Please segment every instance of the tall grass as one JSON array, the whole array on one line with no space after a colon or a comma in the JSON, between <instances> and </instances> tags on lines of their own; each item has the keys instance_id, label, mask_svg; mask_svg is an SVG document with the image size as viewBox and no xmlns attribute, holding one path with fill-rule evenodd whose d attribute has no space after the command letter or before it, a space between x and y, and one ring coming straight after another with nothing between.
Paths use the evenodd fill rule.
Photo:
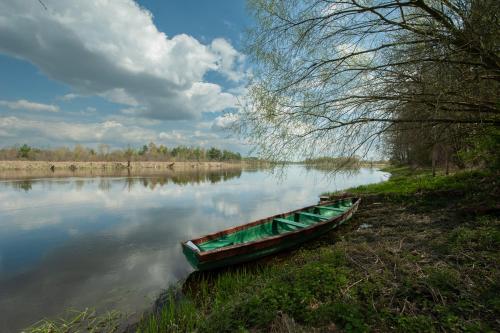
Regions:
<instances>
[{"instance_id":1,"label":"tall grass","mask_svg":"<svg viewBox=\"0 0 500 333\"><path fill-rule=\"evenodd\" d=\"M110 333L117 332L124 318L123 314L117 311L112 311L108 312L103 315L98 315L95 309L90 309L88 308L82 311L74 310L69 310L61 317L54 320L44 319L21 331L24 333L62 333L77 332L100 333Z\"/></svg>"},{"instance_id":2,"label":"tall grass","mask_svg":"<svg viewBox=\"0 0 500 333\"><path fill-rule=\"evenodd\" d=\"M256 276L260 278L272 276L272 269L268 267L257 266L252 268L242 267L233 271L228 271L214 276L210 273L204 274L200 274L187 283L186 294L182 294L179 287L172 287L165 293L163 305L152 313L146 314L138 324L137 331L139 333L180 332L189 332L202 330L207 325L208 316L211 312L223 309L234 296L247 291L249 287L255 282Z\"/></svg>"},{"instance_id":3,"label":"tall grass","mask_svg":"<svg viewBox=\"0 0 500 333\"><path fill-rule=\"evenodd\" d=\"M414 170L408 167L393 168L385 168L383 170L391 173L390 179L384 182L356 187L348 190L350 193L367 194L405 196L425 191L441 191L452 190L456 191L472 189L480 190L481 183L489 174L483 171L464 171L455 173L451 175L437 175L433 177L431 170Z\"/></svg>"}]
</instances>

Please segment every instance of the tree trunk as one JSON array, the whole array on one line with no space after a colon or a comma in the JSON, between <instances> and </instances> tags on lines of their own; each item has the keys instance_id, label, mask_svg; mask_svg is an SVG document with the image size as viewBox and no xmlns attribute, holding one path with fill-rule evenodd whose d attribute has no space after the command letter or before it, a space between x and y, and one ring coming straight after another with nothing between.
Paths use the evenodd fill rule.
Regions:
<instances>
[{"instance_id":1,"label":"tree trunk","mask_svg":"<svg viewBox=\"0 0 500 333\"><path fill-rule=\"evenodd\" d=\"M447 147L445 150L445 160L446 172L445 170L446 175L449 175L449 152Z\"/></svg>"},{"instance_id":2,"label":"tree trunk","mask_svg":"<svg viewBox=\"0 0 500 333\"><path fill-rule=\"evenodd\" d=\"M436 147L434 144L432 151L432 176L435 177L436 173L436 169L437 151Z\"/></svg>"}]
</instances>

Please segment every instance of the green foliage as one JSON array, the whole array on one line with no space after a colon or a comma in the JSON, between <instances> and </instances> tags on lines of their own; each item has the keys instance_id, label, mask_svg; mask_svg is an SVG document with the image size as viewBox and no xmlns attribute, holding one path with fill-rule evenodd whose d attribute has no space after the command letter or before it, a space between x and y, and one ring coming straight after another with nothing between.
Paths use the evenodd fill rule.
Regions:
<instances>
[{"instance_id":1,"label":"green foliage","mask_svg":"<svg viewBox=\"0 0 500 333\"><path fill-rule=\"evenodd\" d=\"M129 145L125 151L124 149L124 155L127 161L130 161L134 155L135 153L134 149L132 149Z\"/></svg>"},{"instance_id":2,"label":"green foliage","mask_svg":"<svg viewBox=\"0 0 500 333\"><path fill-rule=\"evenodd\" d=\"M467 227L458 227L451 232L449 238L449 246L452 250L457 251L484 250L490 250L500 245L500 230L496 227L481 226L472 229Z\"/></svg>"},{"instance_id":3,"label":"green foliage","mask_svg":"<svg viewBox=\"0 0 500 333\"><path fill-rule=\"evenodd\" d=\"M475 137L469 140L469 145L459 152L459 156L467 163L473 165L483 165L487 167L491 170L500 170L500 128L496 127L489 127L482 131L483 132L481 136Z\"/></svg>"},{"instance_id":4,"label":"green foliage","mask_svg":"<svg viewBox=\"0 0 500 333\"><path fill-rule=\"evenodd\" d=\"M329 157L309 158L304 160L304 164L308 167L314 167L314 168L330 170L337 168L341 169L358 168L361 166L361 159L356 156L351 157Z\"/></svg>"},{"instance_id":5,"label":"green foliage","mask_svg":"<svg viewBox=\"0 0 500 333\"><path fill-rule=\"evenodd\" d=\"M438 175L433 177L431 171L426 169L414 169L406 167L392 167L381 170L392 173L389 180L381 183L360 186L348 191L352 193L369 194L388 195L405 197L404 196L425 191L466 190L474 190L481 186L488 173L481 171L466 171L458 172L452 175Z\"/></svg>"},{"instance_id":6,"label":"green foliage","mask_svg":"<svg viewBox=\"0 0 500 333\"><path fill-rule=\"evenodd\" d=\"M437 332L434 326L433 320L427 316L420 315L410 316L403 315L401 316L397 316L395 322L396 320L397 329L399 332L412 333L422 332L426 332L430 333Z\"/></svg>"},{"instance_id":7,"label":"green foliage","mask_svg":"<svg viewBox=\"0 0 500 333\"><path fill-rule=\"evenodd\" d=\"M148 321L142 321L137 329L137 333L169 332L191 332L195 329L199 319L199 314L194 303L187 299L176 300L176 295L175 290L171 289L167 291L167 301L165 305L155 313L151 314Z\"/></svg>"},{"instance_id":8,"label":"green foliage","mask_svg":"<svg viewBox=\"0 0 500 333\"><path fill-rule=\"evenodd\" d=\"M23 144L18 150L18 157L21 158L28 158L29 156L30 151L32 150L31 147L26 144Z\"/></svg>"},{"instance_id":9,"label":"green foliage","mask_svg":"<svg viewBox=\"0 0 500 333\"><path fill-rule=\"evenodd\" d=\"M241 161L242 157L240 153L227 150L221 150L213 147L208 150L200 147L194 147L178 146L171 149L163 145L158 146L153 142L152 142L137 149L129 145L124 149L110 150L109 146L105 144L100 144L97 150L77 144L72 150L66 147L62 147L53 149L41 149L33 148L25 144L19 148L6 148L0 149L0 160L31 159L41 161L137 161L231 161Z\"/></svg>"},{"instance_id":10,"label":"green foliage","mask_svg":"<svg viewBox=\"0 0 500 333\"><path fill-rule=\"evenodd\" d=\"M214 147L212 147L207 151L207 155L209 159L209 160L218 161L222 159L222 152L218 149Z\"/></svg>"},{"instance_id":11,"label":"green foliage","mask_svg":"<svg viewBox=\"0 0 500 333\"><path fill-rule=\"evenodd\" d=\"M142 156L143 155L145 155L148 151L148 147L147 145L143 145L143 146L138 152L138 154Z\"/></svg>"}]
</instances>

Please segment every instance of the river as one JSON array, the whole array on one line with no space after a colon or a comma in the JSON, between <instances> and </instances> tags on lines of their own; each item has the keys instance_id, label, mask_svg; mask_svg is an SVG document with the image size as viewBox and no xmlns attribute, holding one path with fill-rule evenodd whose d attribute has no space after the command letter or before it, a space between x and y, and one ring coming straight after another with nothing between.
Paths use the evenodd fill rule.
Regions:
<instances>
[{"instance_id":1,"label":"river","mask_svg":"<svg viewBox=\"0 0 500 333\"><path fill-rule=\"evenodd\" d=\"M182 254L180 241L278 213L317 203L320 193L386 180L389 175L375 169L365 169L333 175L320 171L296 165L287 167L283 172L272 172L268 170L240 170L201 172L186 172L163 175L92 177L41 178L0 181L0 332L17 331L45 317L55 317L68 308L80 309L94 307L100 310L115 309L128 314L140 313L149 307L160 292L175 282L188 276L192 270Z\"/></svg>"}]
</instances>

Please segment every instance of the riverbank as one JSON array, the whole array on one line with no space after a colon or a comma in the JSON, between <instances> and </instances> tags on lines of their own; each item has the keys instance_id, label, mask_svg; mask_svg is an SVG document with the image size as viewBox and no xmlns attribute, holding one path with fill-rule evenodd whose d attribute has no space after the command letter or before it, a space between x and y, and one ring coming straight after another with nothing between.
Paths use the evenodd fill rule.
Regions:
<instances>
[{"instance_id":1,"label":"riverbank","mask_svg":"<svg viewBox=\"0 0 500 333\"><path fill-rule=\"evenodd\" d=\"M348 191L363 197L360 208L351 221L340 228L295 250L242 266L208 273L194 273L179 287L170 290L157 300L154 311L144 315L141 321L128 328L128 332L229 332L240 331L263 332L365 332L370 331L427 332L450 331L491 332L500 330L500 283L500 225L499 184L498 175L478 171L457 173L449 176L439 175L433 178L428 171L413 171L407 168L391 168L392 178L383 183L358 187ZM27 332L52 332L61 323L43 322L45 330L34 329ZM107 327L117 327L107 321Z\"/></svg>"},{"instance_id":2,"label":"riverbank","mask_svg":"<svg viewBox=\"0 0 500 333\"><path fill-rule=\"evenodd\" d=\"M352 221L340 229L289 253L234 269L204 274L195 273L184 283L182 296L171 293L157 312L145 317L136 328L140 332L187 331L197 330L201 332L265 331L280 332L339 332L393 331L408 332L456 331L498 331L500 313L499 274L500 252L499 189L498 178L490 174L479 172L468 172L432 177L429 172L417 172L404 168L391 168L392 176L388 182L355 188L349 191L363 196L363 203Z\"/></svg>"},{"instance_id":3,"label":"riverbank","mask_svg":"<svg viewBox=\"0 0 500 333\"><path fill-rule=\"evenodd\" d=\"M244 161L232 162L133 162L132 161L129 168L125 162L70 162L24 161L0 161L0 180L24 180L44 178L89 177L125 177L148 176L167 176L174 177L181 176L189 177L198 174L216 174L233 173L257 167L262 168L267 167L263 165L255 165Z\"/></svg>"},{"instance_id":4,"label":"riverbank","mask_svg":"<svg viewBox=\"0 0 500 333\"><path fill-rule=\"evenodd\" d=\"M226 169L231 168L240 168L249 164L243 161L227 162L219 162L205 161L201 162L193 161L189 162L185 161L131 161L129 166L127 162L119 161L36 161L0 161L0 170L15 170L19 171L30 170L72 170L72 171L85 169L86 170L97 170L130 169L182 169L207 169L222 168Z\"/></svg>"}]
</instances>

